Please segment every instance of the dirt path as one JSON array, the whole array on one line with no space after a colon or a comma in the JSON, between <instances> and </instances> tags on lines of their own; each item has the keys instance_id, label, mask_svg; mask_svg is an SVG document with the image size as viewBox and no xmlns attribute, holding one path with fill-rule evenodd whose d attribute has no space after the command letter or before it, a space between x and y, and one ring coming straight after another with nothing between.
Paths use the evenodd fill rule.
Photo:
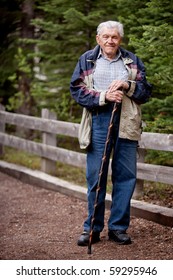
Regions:
<instances>
[{"instance_id":1,"label":"dirt path","mask_svg":"<svg viewBox=\"0 0 173 280\"><path fill-rule=\"evenodd\" d=\"M22 183L14 178L0 172L0 259L7 260L16 260L14 259L26 260L84 260L82 259L109 260L115 259L122 260L148 259L157 260L161 259L168 260L173 260L173 229L151 222L138 218L132 217L130 227L128 231L132 238L133 244L126 246L121 246L107 240L107 222L109 211L106 211L105 220L105 228L101 235L101 242L92 246L94 252L90 255L87 254L87 248L77 246L76 242L82 230L82 225L83 221L86 216L86 202L70 197L61 194L57 192L50 191L37 187Z\"/></svg>"}]
</instances>

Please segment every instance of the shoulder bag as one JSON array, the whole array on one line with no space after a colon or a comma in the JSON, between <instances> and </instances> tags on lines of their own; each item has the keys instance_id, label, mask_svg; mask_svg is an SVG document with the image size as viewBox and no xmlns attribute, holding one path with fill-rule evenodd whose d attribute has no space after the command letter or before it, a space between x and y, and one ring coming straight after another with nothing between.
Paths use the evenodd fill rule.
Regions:
<instances>
[{"instance_id":1,"label":"shoulder bag","mask_svg":"<svg viewBox=\"0 0 173 280\"><path fill-rule=\"evenodd\" d=\"M92 115L90 111L89 111L85 108L83 108L82 116L79 128L78 134L78 138L79 144L81 149L87 149L90 144L91 140L91 136L92 120Z\"/></svg>"}]
</instances>

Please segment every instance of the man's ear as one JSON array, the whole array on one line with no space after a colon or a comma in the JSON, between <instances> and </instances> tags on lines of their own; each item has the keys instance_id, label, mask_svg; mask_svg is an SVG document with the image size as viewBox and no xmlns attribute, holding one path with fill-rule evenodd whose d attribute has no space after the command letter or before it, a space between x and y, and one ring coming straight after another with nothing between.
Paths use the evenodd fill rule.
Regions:
<instances>
[{"instance_id":1,"label":"man's ear","mask_svg":"<svg viewBox=\"0 0 173 280\"><path fill-rule=\"evenodd\" d=\"M100 41L99 35L96 35L96 41L99 45Z\"/></svg>"}]
</instances>

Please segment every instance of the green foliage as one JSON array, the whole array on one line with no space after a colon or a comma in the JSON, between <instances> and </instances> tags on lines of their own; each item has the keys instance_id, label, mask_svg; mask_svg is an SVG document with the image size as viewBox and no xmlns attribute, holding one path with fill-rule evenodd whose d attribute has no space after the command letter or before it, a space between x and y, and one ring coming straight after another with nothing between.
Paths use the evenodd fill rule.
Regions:
<instances>
[{"instance_id":1,"label":"green foliage","mask_svg":"<svg viewBox=\"0 0 173 280\"><path fill-rule=\"evenodd\" d=\"M143 105L142 107L143 117L146 121L147 122L147 126L145 127L145 131L152 132L164 133L168 133L173 134L173 95L169 95L171 96L168 96L164 99L160 99L154 98L148 103Z\"/></svg>"},{"instance_id":2,"label":"green foliage","mask_svg":"<svg viewBox=\"0 0 173 280\"><path fill-rule=\"evenodd\" d=\"M173 93L173 58L172 54L173 50L173 25L172 21L173 5L172 1L167 0L163 0L139 1L128 1L120 0L118 6L122 11L126 12L124 15L120 17L127 27L129 42L129 48L135 51L138 56L144 61L147 71L148 79L153 85L153 96L160 99ZM127 6L129 10L128 15L127 12ZM133 13L130 12L133 10Z\"/></svg>"},{"instance_id":3,"label":"green foliage","mask_svg":"<svg viewBox=\"0 0 173 280\"><path fill-rule=\"evenodd\" d=\"M18 47L17 52L14 57L14 62L16 66L17 72L13 72L13 74L8 77L8 80L10 80L16 90L16 92L8 99L8 103L6 106L7 110L11 111L16 110L20 107L22 106L22 105L25 101L25 97L23 93L19 89L19 84L23 78L23 72L29 78L31 78L32 74L32 71L31 66L28 62L28 60L21 47Z\"/></svg>"},{"instance_id":4,"label":"green foliage","mask_svg":"<svg viewBox=\"0 0 173 280\"><path fill-rule=\"evenodd\" d=\"M166 23L158 26L148 26L144 25L143 28L144 30L142 39L137 38L131 36L130 44L136 47L138 55L144 60L146 61L146 65L147 71L150 81L154 86L154 92L156 97L162 98L166 95L172 94L173 90L173 58L172 54L173 50L173 27ZM147 50L144 53L144 49Z\"/></svg>"},{"instance_id":5,"label":"green foliage","mask_svg":"<svg viewBox=\"0 0 173 280\"><path fill-rule=\"evenodd\" d=\"M152 150L148 150L145 159L146 162L152 164L168 166L173 166L173 161L172 152L168 152Z\"/></svg>"}]
</instances>

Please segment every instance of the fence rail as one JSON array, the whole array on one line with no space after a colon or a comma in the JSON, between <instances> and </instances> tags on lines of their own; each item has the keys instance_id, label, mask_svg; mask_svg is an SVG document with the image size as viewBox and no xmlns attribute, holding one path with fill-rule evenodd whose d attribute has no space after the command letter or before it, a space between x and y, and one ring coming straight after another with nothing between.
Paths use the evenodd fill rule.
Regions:
<instances>
[{"instance_id":1,"label":"fence rail","mask_svg":"<svg viewBox=\"0 0 173 280\"><path fill-rule=\"evenodd\" d=\"M56 138L57 135L63 135L77 138L78 132L79 124L75 123L59 121L55 119L56 117L50 113L47 109L43 109L41 118L5 112L1 104L0 109L0 154L3 150L3 146L8 146L40 156L44 162L42 166L42 171L47 172L51 170L56 161L62 162L77 167L85 167L86 154L57 147ZM139 158L137 164L137 185L135 191L134 197L140 196L143 186L143 180L150 181L159 182L173 185L173 167L158 165L144 163L145 154L146 150L150 149L173 152L173 134L148 133L144 132L139 143L140 147L139 152ZM5 131L5 125L7 124L15 125L19 127L40 131L44 134L43 143L39 143L21 138L16 136L7 134Z\"/></svg>"}]
</instances>

